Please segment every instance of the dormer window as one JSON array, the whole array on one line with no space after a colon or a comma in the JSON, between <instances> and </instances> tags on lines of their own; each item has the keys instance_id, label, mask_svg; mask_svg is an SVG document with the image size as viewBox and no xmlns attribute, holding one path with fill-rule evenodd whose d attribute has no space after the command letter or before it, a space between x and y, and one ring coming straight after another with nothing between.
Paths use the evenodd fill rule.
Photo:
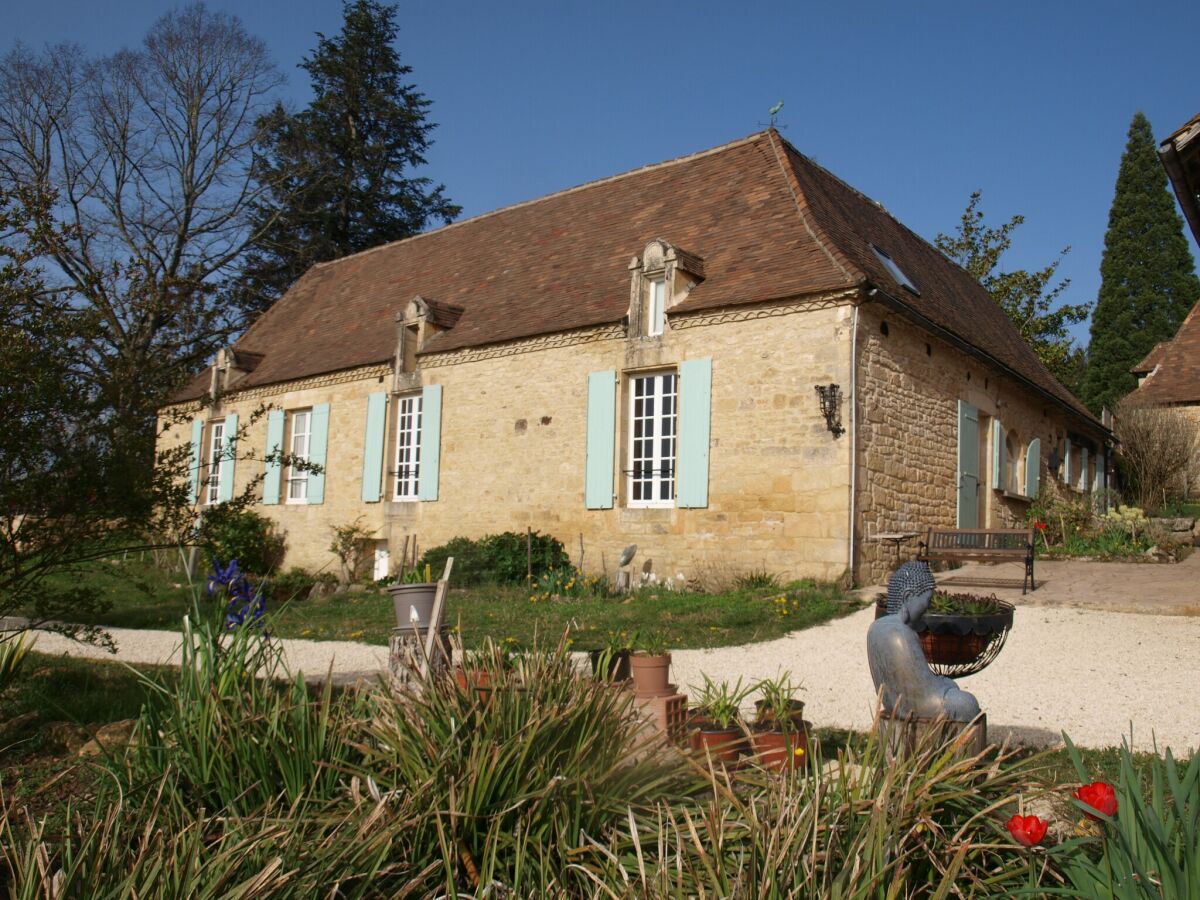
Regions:
<instances>
[{"instance_id":1,"label":"dormer window","mask_svg":"<svg viewBox=\"0 0 1200 900\"><path fill-rule=\"evenodd\" d=\"M656 239L647 244L641 256L633 258L629 266L631 273L631 301L628 320L630 324L629 338L659 338L667 332L667 315L670 309L685 300L692 289L704 280L703 264L699 258L675 248L665 241Z\"/></svg>"},{"instance_id":2,"label":"dormer window","mask_svg":"<svg viewBox=\"0 0 1200 900\"><path fill-rule=\"evenodd\" d=\"M664 277L650 279L649 286L648 319L646 332L648 336L657 336L663 333L665 325L666 304L665 299L666 285Z\"/></svg>"}]
</instances>

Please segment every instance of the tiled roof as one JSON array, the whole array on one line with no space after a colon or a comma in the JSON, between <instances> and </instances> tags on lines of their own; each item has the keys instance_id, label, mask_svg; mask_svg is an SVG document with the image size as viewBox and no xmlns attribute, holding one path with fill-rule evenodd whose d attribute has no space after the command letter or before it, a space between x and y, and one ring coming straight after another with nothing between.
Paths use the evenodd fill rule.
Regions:
<instances>
[{"instance_id":1,"label":"tiled roof","mask_svg":"<svg viewBox=\"0 0 1200 900\"><path fill-rule=\"evenodd\" d=\"M1136 375L1149 374L1161 362L1169 341L1161 341L1156 344L1142 361L1131 367L1130 372Z\"/></svg>"},{"instance_id":2,"label":"tiled roof","mask_svg":"<svg viewBox=\"0 0 1200 900\"><path fill-rule=\"evenodd\" d=\"M313 267L244 334L236 349L264 354L263 359L238 385L239 389L393 360L396 340L394 317L414 297L433 298L439 317L460 312L450 328L428 339L421 353L446 351L620 321L629 308L629 260L657 237L703 259L705 278L670 315L756 303L858 286L874 285L927 321L973 347L1094 423L1084 406L1051 376L984 289L958 266L871 201L804 156L770 130L717 148L588 184ZM887 252L921 292L916 297L897 283L871 248L872 243ZM198 376L176 399L199 398L208 382Z\"/></svg>"},{"instance_id":3,"label":"tiled roof","mask_svg":"<svg viewBox=\"0 0 1200 900\"><path fill-rule=\"evenodd\" d=\"M1139 401L1155 403L1200 403L1200 300L1190 311L1173 339L1159 344L1147 359L1148 361L1162 347L1161 357L1157 362L1157 371L1142 381L1130 396Z\"/></svg>"}]
</instances>

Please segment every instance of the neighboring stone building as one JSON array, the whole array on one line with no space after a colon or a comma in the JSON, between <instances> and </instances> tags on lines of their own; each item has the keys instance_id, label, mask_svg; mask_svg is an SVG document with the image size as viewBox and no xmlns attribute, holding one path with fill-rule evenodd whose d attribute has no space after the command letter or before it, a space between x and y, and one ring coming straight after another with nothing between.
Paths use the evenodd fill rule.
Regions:
<instances>
[{"instance_id":1,"label":"neighboring stone building","mask_svg":"<svg viewBox=\"0 0 1200 900\"><path fill-rule=\"evenodd\" d=\"M276 446L323 464L323 476L268 469L260 508L286 532L290 565L328 566L331 527L361 518L376 537L377 572L384 571L410 534L426 548L455 536L531 528L558 536L576 557L582 538L585 568L613 573L620 548L634 542L660 573L764 569L790 577L879 579L895 554L872 538L879 532L1024 523L1029 496L1050 470L1082 492L1102 484L1108 431L1050 375L981 286L932 246L769 130L706 152L605 179L315 267L175 399L189 417L199 503L218 502L263 473L245 461L214 463L240 422L263 403L273 408L243 436L257 456Z\"/></svg>"},{"instance_id":2,"label":"neighboring stone building","mask_svg":"<svg viewBox=\"0 0 1200 900\"><path fill-rule=\"evenodd\" d=\"M1158 343L1145 358L1130 370L1138 377L1138 386L1129 396L1134 402L1156 404L1174 408L1183 416L1200 425L1200 300L1188 313L1176 334L1171 340ZM1200 446L1197 446L1191 470L1186 473L1188 491L1192 496L1200 494Z\"/></svg>"}]
</instances>

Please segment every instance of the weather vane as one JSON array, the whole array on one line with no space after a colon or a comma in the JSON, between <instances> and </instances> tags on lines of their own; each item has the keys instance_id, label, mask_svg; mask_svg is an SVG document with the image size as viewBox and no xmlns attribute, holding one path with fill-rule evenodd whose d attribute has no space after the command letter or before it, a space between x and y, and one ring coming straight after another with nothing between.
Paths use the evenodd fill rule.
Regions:
<instances>
[{"instance_id":1,"label":"weather vane","mask_svg":"<svg viewBox=\"0 0 1200 900\"><path fill-rule=\"evenodd\" d=\"M776 125L776 120L777 116L784 106L784 101L782 99L768 110L770 117L770 126L773 127Z\"/></svg>"}]
</instances>

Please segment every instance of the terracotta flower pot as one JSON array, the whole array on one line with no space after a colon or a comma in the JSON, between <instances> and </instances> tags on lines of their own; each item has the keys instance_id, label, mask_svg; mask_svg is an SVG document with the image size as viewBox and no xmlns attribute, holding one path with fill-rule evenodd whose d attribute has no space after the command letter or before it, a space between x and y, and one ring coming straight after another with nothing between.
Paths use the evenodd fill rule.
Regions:
<instances>
[{"instance_id":1,"label":"terracotta flower pot","mask_svg":"<svg viewBox=\"0 0 1200 900\"><path fill-rule=\"evenodd\" d=\"M756 705L756 724L767 730L775 730L775 714L768 708L763 700L757 700ZM798 700L790 700L787 721L796 729L802 728L803 723L804 701Z\"/></svg>"},{"instance_id":2,"label":"terracotta flower pot","mask_svg":"<svg viewBox=\"0 0 1200 900\"><path fill-rule=\"evenodd\" d=\"M604 673L599 672L602 662L606 654L605 650L590 650L589 655L593 677L602 678L607 681L618 682L627 681L630 677L630 652L626 650L608 654L608 671Z\"/></svg>"},{"instance_id":3,"label":"terracotta flower pot","mask_svg":"<svg viewBox=\"0 0 1200 900\"><path fill-rule=\"evenodd\" d=\"M801 767L807 762L808 744L808 737L806 728L801 728L787 733L772 730L755 732L751 737L756 760L761 766L778 770Z\"/></svg>"},{"instance_id":4,"label":"terracotta flower pot","mask_svg":"<svg viewBox=\"0 0 1200 900\"><path fill-rule=\"evenodd\" d=\"M455 679L460 689L467 691L474 689L483 699L491 695L491 673L484 669L465 669L460 666L455 668L454 673Z\"/></svg>"},{"instance_id":5,"label":"terracotta flower pot","mask_svg":"<svg viewBox=\"0 0 1200 900\"><path fill-rule=\"evenodd\" d=\"M744 738L742 730L737 727L719 729L711 725L696 732L698 736L698 750L710 753L713 758L725 763L736 763L743 748Z\"/></svg>"},{"instance_id":6,"label":"terracotta flower pot","mask_svg":"<svg viewBox=\"0 0 1200 900\"><path fill-rule=\"evenodd\" d=\"M669 682L669 673L671 661L671 654L667 653L659 656L649 656L641 654L635 654L630 657L630 669L634 684L635 693L642 696L664 696L674 693L674 688Z\"/></svg>"}]
</instances>

